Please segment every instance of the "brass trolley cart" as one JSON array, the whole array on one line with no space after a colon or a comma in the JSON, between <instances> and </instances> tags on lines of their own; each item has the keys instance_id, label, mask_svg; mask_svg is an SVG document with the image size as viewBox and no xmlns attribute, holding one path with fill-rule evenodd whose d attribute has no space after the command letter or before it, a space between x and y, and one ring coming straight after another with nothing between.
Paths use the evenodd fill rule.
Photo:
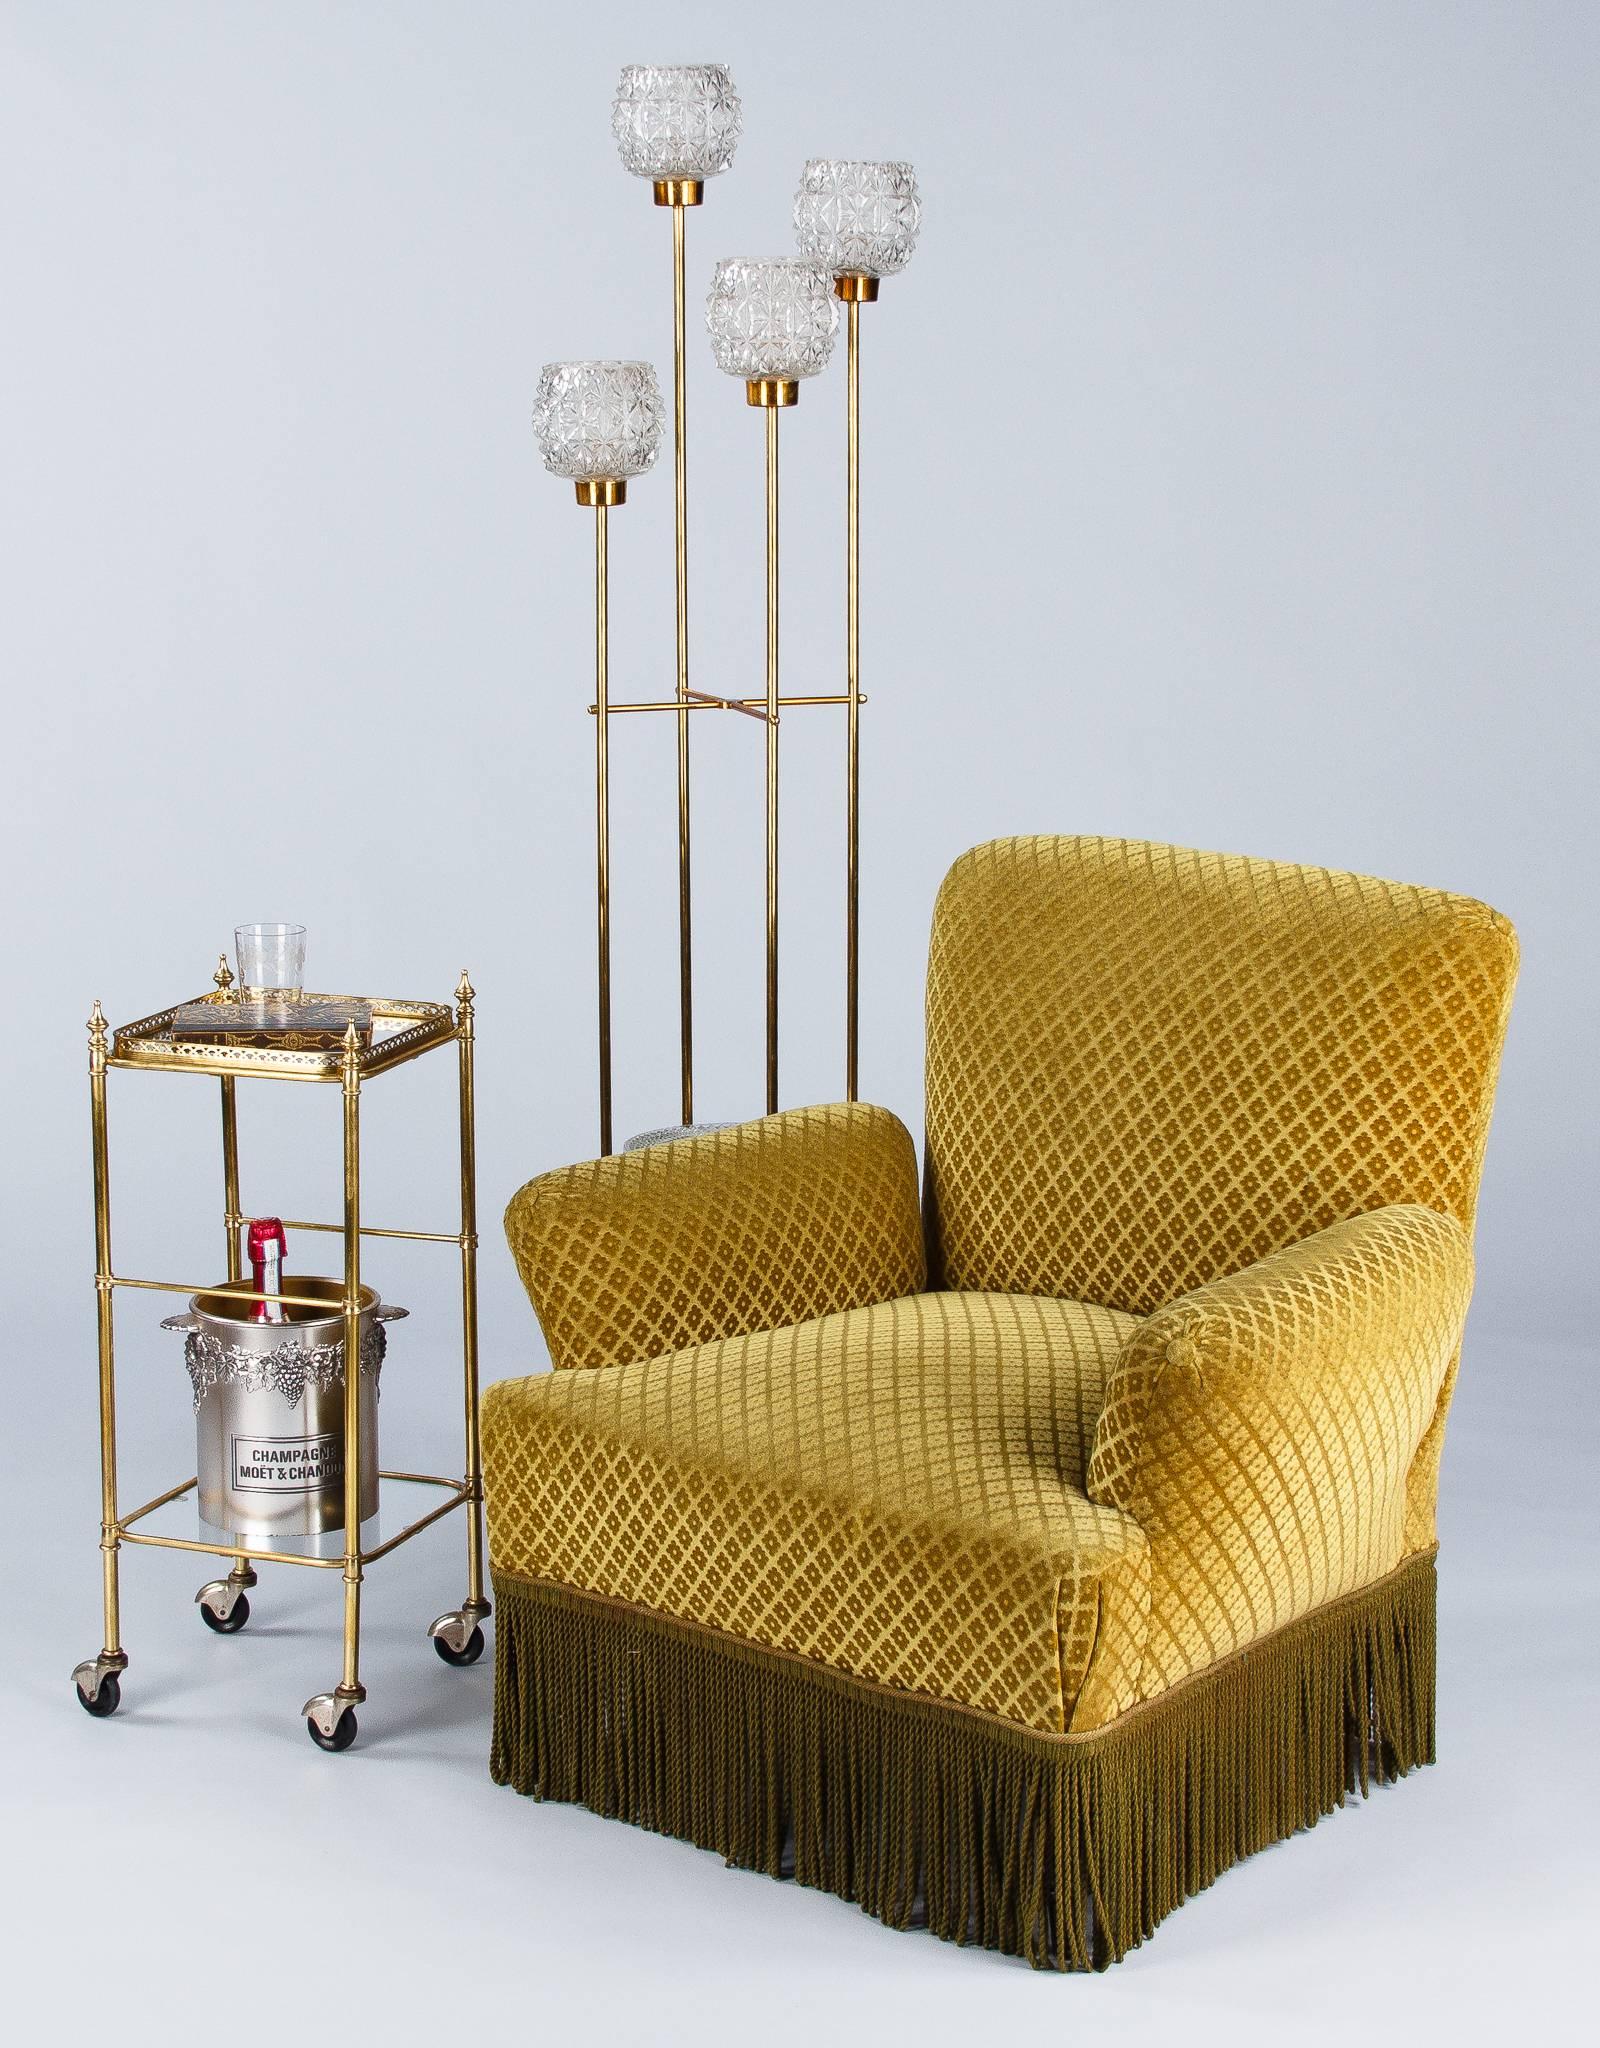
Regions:
<instances>
[{"instance_id":1,"label":"brass trolley cart","mask_svg":"<svg viewBox=\"0 0 1600 2048\"><path fill-rule=\"evenodd\" d=\"M351 1026L342 1044L321 1050L187 1041L170 1035L179 1005L118 1029L108 1052L107 1024L97 1000L89 1024L95 1223L101 1466L104 1647L73 1672L78 1700L92 1716L109 1716L120 1704L120 1676L128 1664L119 1619L119 1553L124 1543L187 1550L232 1559L231 1572L196 1596L212 1629L230 1634L249 1614L244 1590L256 1584L256 1563L275 1562L343 1571L343 1675L333 1690L313 1696L302 1709L312 1741L325 1750L345 1750L356 1737L355 1706L366 1698L359 1671L361 1585L365 1569L459 1506L467 1509L469 1590L461 1608L439 1616L428 1631L440 1656L453 1666L474 1663L484 1647L481 1623L492 1611L483 1591L482 1482L478 1406L474 1096L474 991L463 971L454 1010L447 1004L373 999L371 1043L363 1045ZM229 1294L248 1301L266 1298L243 1286L236 1097L239 1077L339 1084L343 1103L344 1214L340 1224L286 1220L289 1231L329 1231L343 1238L344 1398L344 1523L338 1554L329 1555L329 1538L230 1542L179 1514L189 1533L168 1532L174 1507L198 1488L192 1477L126 1514L118 1505L113 1316L115 1290L125 1288L190 1295L212 1292L216 1283L193 1284L119 1276L112 1267L106 1077L113 1068L199 1074L219 1078ZM349 1368L358 1357L362 1302L361 1241L365 1237L456 1245L461 1259L465 1475L459 1480L428 1474L382 1472L380 1497L386 1506L419 1496L431 1503L390 1536L364 1549L360 1513L360 1372ZM362 1084L439 1046L457 1047L459 1072L460 1222L458 1233L372 1228L362 1223L360 1208L360 1107ZM233 1002L231 974L223 962L205 1002ZM288 1307L327 1307L290 1289L277 1298Z\"/></svg>"}]
</instances>

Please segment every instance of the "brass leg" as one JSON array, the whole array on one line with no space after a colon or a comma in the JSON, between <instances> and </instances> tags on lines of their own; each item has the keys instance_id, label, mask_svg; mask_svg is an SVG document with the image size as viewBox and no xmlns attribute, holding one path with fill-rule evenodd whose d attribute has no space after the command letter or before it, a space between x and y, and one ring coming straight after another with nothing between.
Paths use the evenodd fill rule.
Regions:
<instances>
[{"instance_id":1,"label":"brass leg","mask_svg":"<svg viewBox=\"0 0 1600 2048\"><path fill-rule=\"evenodd\" d=\"M345 1457L344 1480L345 1553L344 1558L344 1643L343 1674L339 1691L353 1701L365 1698L359 1676L359 1644L361 1580L360 1297L360 1192L359 1125L360 1081L353 1024L347 1030L343 1083L344 1167L344 1338L345 1342L344 1417Z\"/></svg>"},{"instance_id":2,"label":"brass leg","mask_svg":"<svg viewBox=\"0 0 1600 2048\"><path fill-rule=\"evenodd\" d=\"M860 696L859 651L859 301L852 297L847 304L847 795L847 993L846 1099L853 1102L858 1098L859 984L859 716Z\"/></svg>"},{"instance_id":3,"label":"brass leg","mask_svg":"<svg viewBox=\"0 0 1600 2048\"><path fill-rule=\"evenodd\" d=\"M600 1155L609 1156L612 1150L609 829L608 566L607 507L603 501L596 501L596 701L597 928Z\"/></svg>"},{"instance_id":4,"label":"brass leg","mask_svg":"<svg viewBox=\"0 0 1600 2048\"><path fill-rule=\"evenodd\" d=\"M461 1185L462 1335L468 1534L468 1594L462 1608L437 1617L428 1632L444 1661L455 1663L473 1662L484 1646L479 1624L492 1610L484 1594L483 1499L479 1405L477 1326L474 1060L474 992L464 969L458 988L459 1116Z\"/></svg>"},{"instance_id":5,"label":"brass leg","mask_svg":"<svg viewBox=\"0 0 1600 2048\"><path fill-rule=\"evenodd\" d=\"M223 1075L220 1082L227 1276L234 1282L243 1278L238 1147L236 1081L232 1075ZM208 1626L218 1633L235 1633L245 1625L251 1612L246 1593L259 1582L248 1560L237 1560L225 1579L209 1582L194 1596Z\"/></svg>"},{"instance_id":6,"label":"brass leg","mask_svg":"<svg viewBox=\"0 0 1600 2048\"><path fill-rule=\"evenodd\" d=\"M240 1239L241 1226L237 1131L236 1082L232 1075L221 1077L221 1118L225 1198L225 1218L227 1274L230 1281L243 1278L242 1249Z\"/></svg>"},{"instance_id":7,"label":"brass leg","mask_svg":"<svg viewBox=\"0 0 1600 2048\"><path fill-rule=\"evenodd\" d=\"M367 1697L359 1675L360 1603L361 1599L360 1242L359 1047L353 1023L345 1035L343 1070L344 1264L344 1444L343 1673L335 1691L315 1696L302 1709L313 1740L322 1748L341 1751L355 1739L356 1727L353 1707Z\"/></svg>"},{"instance_id":8,"label":"brass leg","mask_svg":"<svg viewBox=\"0 0 1600 2048\"><path fill-rule=\"evenodd\" d=\"M686 419L685 208L681 200L673 205L674 271L674 383L677 705L677 782L680 972L681 1121L686 1125L693 1122L693 1037L690 808L688 620L686 510Z\"/></svg>"},{"instance_id":9,"label":"brass leg","mask_svg":"<svg viewBox=\"0 0 1600 2048\"><path fill-rule=\"evenodd\" d=\"M98 1657L77 1665L73 1675L82 1704L97 1717L113 1712L120 1699L120 1675L129 1663L120 1639L119 1549L113 1309L107 1114L107 1029L101 1006L96 1000L88 1026L89 1036L95 1236L101 1486L100 1550L102 1559L103 1647Z\"/></svg>"},{"instance_id":10,"label":"brass leg","mask_svg":"<svg viewBox=\"0 0 1600 2048\"><path fill-rule=\"evenodd\" d=\"M765 769L766 835L766 1108L769 1115L778 1109L778 794L779 586L778 578L779 498L778 405L764 407L766 427L766 636L766 750Z\"/></svg>"}]
</instances>

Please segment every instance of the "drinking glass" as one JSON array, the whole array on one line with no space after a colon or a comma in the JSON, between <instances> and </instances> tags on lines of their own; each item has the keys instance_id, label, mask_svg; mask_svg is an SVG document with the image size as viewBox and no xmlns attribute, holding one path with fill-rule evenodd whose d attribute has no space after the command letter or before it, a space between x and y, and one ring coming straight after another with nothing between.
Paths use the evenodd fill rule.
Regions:
<instances>
[{"instance_id":1,"label":"drinking glass","mask_svg":"<svg viewBox=\"0 0 1600 2048\"><path fill-rule=\"evenodd\" d=\"M298 923L258 922L235 927L236 954L241 994L248 999L298 1000L303 992L306 928Z\"/></svg>"}]
</instances>

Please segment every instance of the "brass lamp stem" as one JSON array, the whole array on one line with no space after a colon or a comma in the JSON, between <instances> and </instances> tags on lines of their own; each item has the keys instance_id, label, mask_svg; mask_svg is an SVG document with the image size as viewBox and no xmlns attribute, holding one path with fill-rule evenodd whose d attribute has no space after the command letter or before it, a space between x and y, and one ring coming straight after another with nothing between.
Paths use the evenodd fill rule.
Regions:
<instances>
[{"instance_id":1,"label":"brass lamp stem","mask_svg":"<svg viewBox=\"0 0 1600 2048\"><path fill-rule=\"evenodd\" d=\"M688 605L686 516L686 322L685 299L685 203L698 203L698 191L692 201L677 196L672 203L674 271L674 402L676 557L676 696L679 707L676 722L680 985L681 1120L686 1125L693 1122L693 1030L689 726Z\"/></svg>"},{"instance_id":2,"label":"brass lamp stem","mask_svg":"<svg viewBox=\"0 0 1600 2048\"><path fill-rule=\"evenodd\" d=\"M834 278L834 295L847 306L847 963L846 974L846 1099L858 1100L859 990L859 715L861 703L859 656L859 487L860 427L859 404L859 318L861 305L877 302L880 279L857 272L844 272Z\"/></svg>"},{"instance_id":3,"label":"brass lamp stem","mask_svg":"<svg viewBox=\"0 0 1600 2048\"><path fill-rule=\"evenodd\" d=\"M612 1153L609 853L609 754L608 633L608 509L603 497L595 502L596 535L595 580L597 912L599 1114L601 1157Z\"/></svg>"},{"instance_id":4,"label":"brass lamp stem","mask_svg":"<svg viewBox=\"0 0 1600 2048\"><path fill-rule=\"evenodd\" d=\"M778 1109L778 766L779 628L779 404L771 404L764 409L766 458L766 727L765 740L766 854L766 1108L769 1115Z\"/></svg>"},{"instance_id":5,"label":"brass lamp stem","mask_svg":"<svg viewBox=\"0 0 1600 2048\"><path fill-rule=\"evenodd\" d=\"M860 701L859 642L859 334L860 299L852 295L847 302L847 876L846 1099L854 1103L858 1096L859 985L859 715Z\"/></svg>"}]
</instances>

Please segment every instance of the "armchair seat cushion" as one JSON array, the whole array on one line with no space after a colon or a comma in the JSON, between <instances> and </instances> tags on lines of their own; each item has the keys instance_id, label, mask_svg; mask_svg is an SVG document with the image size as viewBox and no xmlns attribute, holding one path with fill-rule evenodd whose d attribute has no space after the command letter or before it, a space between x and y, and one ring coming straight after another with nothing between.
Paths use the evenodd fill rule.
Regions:
<instances>
[{"instance_id":1,"label":"armchair seat cushion","mask_svg":"<svg viewBox=\"0 0 1600 2048\"><path fill-rule=\"evenodd\" d=\"M1085 1472L1111 1369L1137 1317L1088 1304L992 1293L923 1294L709 1343L640 1362L505 1381L489 1391L483 1421L494 1572L604 1595L876 1681L1057 1734L1102 1725L1136 1701L1149 1609L1149 1544L1128 1515L1086 1497Z\"/></svg>"}]
</instances>

